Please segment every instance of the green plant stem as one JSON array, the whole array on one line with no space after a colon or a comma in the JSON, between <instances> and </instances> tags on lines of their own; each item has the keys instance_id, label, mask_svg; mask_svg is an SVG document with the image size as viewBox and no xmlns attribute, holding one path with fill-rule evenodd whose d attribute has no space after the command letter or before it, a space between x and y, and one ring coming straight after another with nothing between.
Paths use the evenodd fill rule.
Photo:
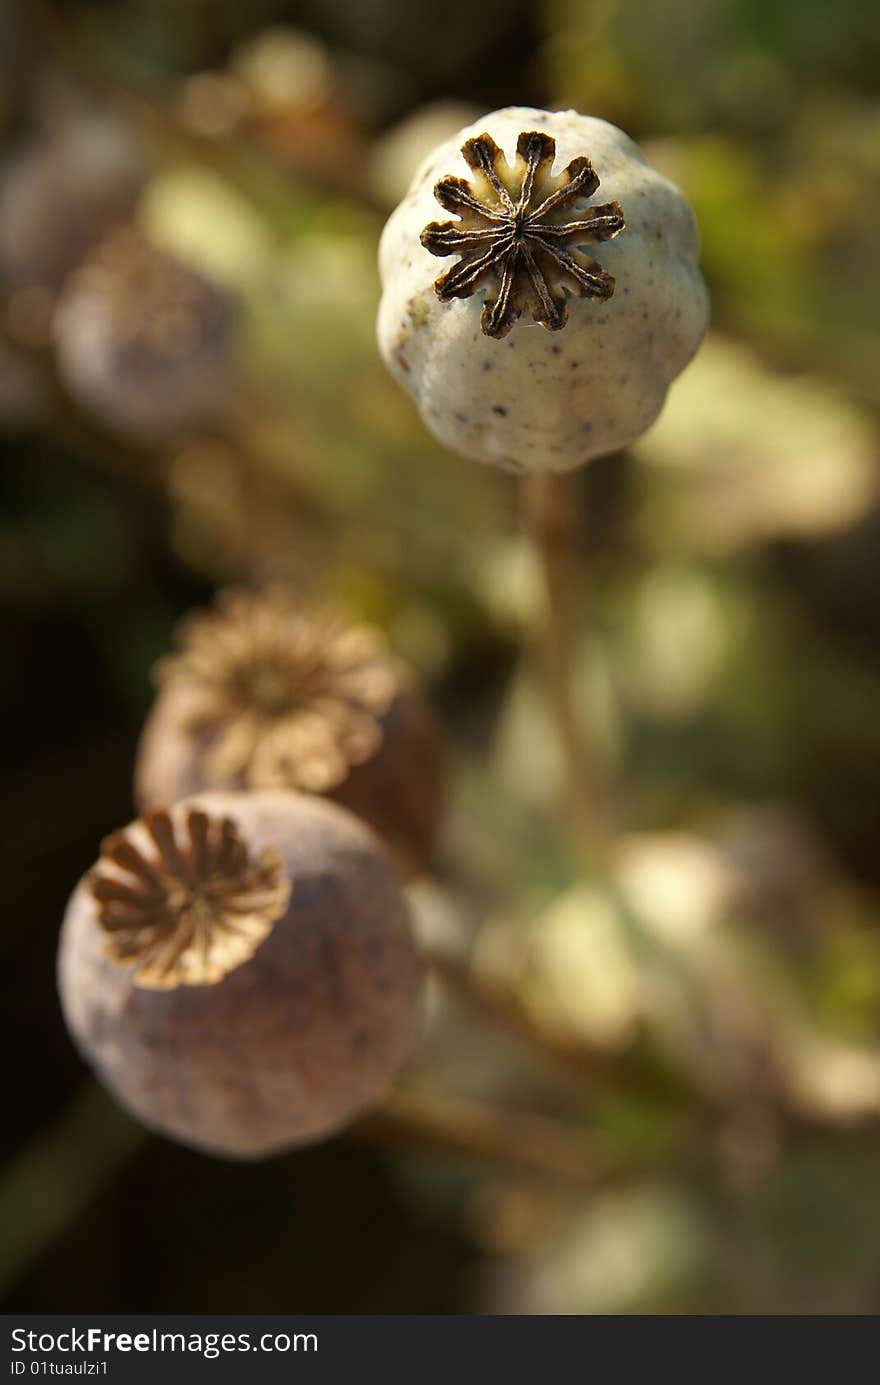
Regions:
<instances>
[{"instance_id":1,"label":"green plant stem","mask_svg":"<svg viewBox=\"0 0 880 1385\"><path fill-rule=\"evenodd\" d=\"M547 695L565 763L567 814L590 867L601 871L611 853L612 837L604 794L594 752L575 704L572 661L576 582L575 542L577 505L572 479L566 474L548 473L525 476L520 484L524 522L539 561L543 582L543 608L539 631Z\"/></svg>"},{"instance_id":2,"label":"green plant stem","mask_svg":"<svg viewBox=\"0 0 880 1385\"><path fill-rule=\"evenodd\" d=\"M6 1292L18 1282L62 1231L103 1190L144 1143L145 1133L135 1122L122 1115L96 1083L88 1083L55 1124L30 1143L0 1171L0 1224L4 1228L0 1250L0 1291Z\"/></svg>"}]
</instances>

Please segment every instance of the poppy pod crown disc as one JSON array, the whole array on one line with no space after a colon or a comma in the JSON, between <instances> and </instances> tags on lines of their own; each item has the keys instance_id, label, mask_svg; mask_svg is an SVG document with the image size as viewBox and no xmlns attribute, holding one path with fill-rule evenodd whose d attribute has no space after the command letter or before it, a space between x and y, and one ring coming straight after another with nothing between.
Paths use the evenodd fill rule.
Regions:
<instances>
[{"instance_id":1,"label":"poppy pod crown disc","mask_svg":"<svg viewBox=\"0 0 880 1385\"><path fill-rule=\"evenodd\" d=\"M231 589L221 594L214 609L190 616L180 628L181 653L165 660L159 667L159 683L184 688L190 696L189 725L194 734L206 733L204 756L206 780L258 789L285 787L315 792L331 791L344 781L351 767L371 758L379 748L383 734L381 722L399 688L400 678L380 631L365 625L350 626L329 613L307 611L291 590L278 586L252 591Z\"/></svg>"},{"instance_id":2,"label":"poppy pod crown disc","mask_svg":"<svg viewBox=\"0 0 880 1385\"><path fill-rule=\"evenodd\" d=\"M440 739L415 677L393 655L381 631L367 624L350 624L334 614L306 607L295 590L282 583L256 589L227 589L219 594L212 608L191 614L179 626L178 652L161 661L157 669L159 692L141 738L136 774L136 795L143 808L160 807L201 789L288 789L330 796L370 823L394 850L399 865L408 873L419 871L430 856L443 802Z\"/></svg>"},{"instance_id":3,"label":"poppy pod crown disc","mask_svg":"<svg viewBox=\"0 0 880 1385\"><path fill-rule=\"evenodd\" d=\"M289 904L291 882L278 849L266 847L256 853L250 850L232 816L211 817L195 806L177 824L168 811L152 811L132 827L104 840L99 863L91 874L91 890L97 905L97 921L107 936L105 952L110 959L131 967L135 984L157 989L214 984L252 956Z\"/></svg>"}]
</instances>

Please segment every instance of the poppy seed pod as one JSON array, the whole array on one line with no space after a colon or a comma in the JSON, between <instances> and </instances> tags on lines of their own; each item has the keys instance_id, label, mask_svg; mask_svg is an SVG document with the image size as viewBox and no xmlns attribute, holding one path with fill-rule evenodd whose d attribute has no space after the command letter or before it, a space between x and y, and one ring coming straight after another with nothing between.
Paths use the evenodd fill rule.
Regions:
<instances>
[{"instance_id":1,"label":"poppy seed pod","mask_svg":"<svg viewBox=\"0 0 880 1385\"><path fill-rule=\"evenodd\" d=\"M55 294L86 252L107 227L131 216L149 173L146 157L135 135L125 123L99 109L78 105L51 124L49 131L28 143L12 157L0 180L0 275L7 290L42 288Z\"/></svg>"},{"instance_id":2,"label":"poppy seed pod","mask_svg":"<svg viewBox=\"0 0 880 1385\"><path fill-rule=\"evenodd\" d=\"M155 247L132 225L110 230L66 284L55 314L55 331L59 372L72 397L106 426L119 434L156 443L215 417L223 409L229 385L234 308L227 295L190 268Z\"/></svg>"},{"instance_id":3,"label":"poppy seed pod","mask_svg":"<svg viewBox=\"0 0 880 1385\"><path fill-rule=\"evenodd\" d=\"M698 234L691 210L679 190L647 164L629 136L607 122L571 111L554 113L516 106L491 113L438 147L422 166L385 228L379 250L383 290L378 322L379 345L389 370L415 398L427 427L444 443L468 457L521 472L565 471L631 443L657 418L669 385L695 353L707 327L708 298L698 267ZM451 220L438 221L440 207L453 215Z\"/></svg>"},{"instance_id":4,"label":"poppy seed pod","mask_svg":"<svg viewBox=\"0 0 880 1385\"><path fill-rule=\"evenodd\" d=\"M378 839L351 815L332 804L287 792L248 795L204 794L145 816L105 841L97 867L82 879L68 904L59 944L59 984L64 1016L78 1047L119 1100L147 1125L189 1145L229 1157L256 1158L329 1136L382 1100L413 1043L421 973L398 880Z\"/></svg>"},{"instance_id":5,"label":"poppy seed pod","mask_svg":"<svg viewBox=\"0 0 880 1385\"><path fill-rule=\"evenodd\" d=\"M159 692L143 731L136 767L136 798L142 807L159 805L203 789L293 789L329 796L368 822L388 842L403 873L416 873L428 863L443 803L440 739L428 708L411 674L391 655L380 632L372 627L347 625L332 615L305 611L294 590L279 584L254 591L231 589L220 594L214 609L190 616L179 631L180 653L161 661L157 671Z\"/></svg>"}]
</instances>

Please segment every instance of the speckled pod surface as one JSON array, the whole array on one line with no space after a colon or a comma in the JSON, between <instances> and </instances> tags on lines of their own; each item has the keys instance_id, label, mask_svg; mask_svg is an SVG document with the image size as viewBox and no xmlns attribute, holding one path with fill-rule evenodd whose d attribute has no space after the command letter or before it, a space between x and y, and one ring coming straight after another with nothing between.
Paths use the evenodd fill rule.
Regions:
<instances>
[{"instance_id":1,"label":"speckled pod surface","mask_svg":"<svg viewBox=\"0 0 880 1385\"><path fill-rule=\"evenodd\" d=\"M553 113L525 107L513 107L490 113L439 146L418 171L408 193L386 224L379 250L383 292L378 321L379 346L390 371L415 398L427 427L446 445L471 458L518 471L565 471L629 444L649 427L660 411L669 385L696 352L708 322L708 295L698 267L699 236L691 209L677 187L647 165L634 141L610 123L570 111ZM496 341L481 328L484 291L442 302L433 285L453 261L439 259L419 242L423 228L445 216L433 193L438 180L451 175L479 185L460 151L467 140L488 133L513 167L520 134L539 131L555 140L554 177L573 160L588 156L600 184L585 206L619 202L626 228L604 243L584 247L603 270L615 277L614 292L605 302L573 294L566 299L568 322L559 330L546 330L525 311L506 336Z\"/></svg>"},{"instance_id":2,"label":"speckled pod surface","mask_svg":"<svg viewBox=\"0 0 880 1385\"><path fill-rule=\"evenodd\" d=\"M108 934L99 924L92 882L86 876L72 896L63 924L59 955L59 985L65 1020L80 1050L124 1106L151 1127L193 1147L234 1158L257 1158L329 1136L381 1101L413 1044L422 974L397 877L378 838L349 813L321 800L284 792L249 794L199 794L169 810L177 832L192 809L232 818L250 849L276 848L293 883L287 907L252 955L213 984L152 989L136 984L135 969L107 956ZM141 847L146 839L144 825L135 822L122 835Z\"/></svg>"}]
</instances>

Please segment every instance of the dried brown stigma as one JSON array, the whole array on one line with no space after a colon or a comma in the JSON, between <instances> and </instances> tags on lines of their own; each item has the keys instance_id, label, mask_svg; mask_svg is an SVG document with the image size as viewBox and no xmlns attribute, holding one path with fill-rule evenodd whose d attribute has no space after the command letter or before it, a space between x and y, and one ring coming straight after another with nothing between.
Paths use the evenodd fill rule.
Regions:
<instances>
[{"instance_id":1,"label":"dried brown stigma","mask_svg":"<svg viewBox=\"0 0 880 1385\"><path fill-rule=\"evenodd\" d=\"M351 768L373 757L384 736L381 721L399 689L399 677L380 633L370 627L346 625L332 616L305 612L295 593L281 585L253 592L233 590L222 595L215 610L190 618L182 632L182 653L163 662L159 673L163 681L186 685L191 701L189 725L194 734L205 733L204 769L209 782L241 783L250 788L293 788L320 793L332 791L345 781Z\"/></svg>"},{"instance_id":2,"label":"dried brown stigma","mask_svg":"<svg viewBox=\"0 0 880 1385\"><path fill-rule=\"evenodd\" d=\"M516 159L512 167L492 138L486 133L468 140L460 151L475 177L470 181L450 175L438 180L433 192L443 208L456 214L458 221L432 222L421 232L421 243L435 256L459 255L458 263L434 282L437 296L444 301L486 290L481 321L482 332L495 339L505 336L526 308L534 320L550 330L559 330L567 323L567 298L570 294L605 301L614 293L615 279L579 248L583 243L609 241L625 228L623 213L617 201L576 211L574 206L595 194L600 182L588 157L574 158L558 176L551 173L556 147L554 138L541 132L521 132L517 142Z\"/></svg>"},{"instance_id":3,"label":"dried brown stigma","mask_svg":"<svg viewBox=\"0 0 880 1385\"><path fill-rule=\"evenodd\" d=\"M141 839L122 831L106 838L98 864L90 876L91 891L98 905L98 922L108 936L106 954L115 961L135 966L135 983L149 989L172 989L180 985L211 985L250 958L287 908L291 887L280 853L268 848L253 856L231 817L213 818L201 810L189 811L179 840L169 812L153 811L140 820Z\"/></svg>"}]
</instances>

